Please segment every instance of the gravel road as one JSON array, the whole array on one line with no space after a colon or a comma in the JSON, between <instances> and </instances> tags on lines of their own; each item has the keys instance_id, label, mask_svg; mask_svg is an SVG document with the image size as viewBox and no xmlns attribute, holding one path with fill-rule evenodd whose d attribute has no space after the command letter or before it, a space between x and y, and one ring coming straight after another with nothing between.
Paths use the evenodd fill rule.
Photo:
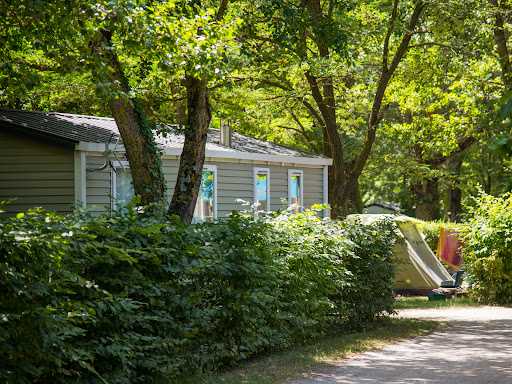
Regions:
<instances>
[{"instance_id":1,"label":"gravel road","mask_svg":"<svg viewBox=\"0 0 512 384\"><path fill-rule=\"evenodd\" d=\"M428 384L484 384L497 383L512 384L512 308L494 307L465 307L463 308L451 308L401 311L398 316L448 321L450 326L444 330L410 340L390 345L382 349L366 353L331 363L333 367L326 371L313 373L302 379L292 381L293 384L322 384L333 383L356 384L411 384L415 383Z\"/></svg>"}]
</instances>

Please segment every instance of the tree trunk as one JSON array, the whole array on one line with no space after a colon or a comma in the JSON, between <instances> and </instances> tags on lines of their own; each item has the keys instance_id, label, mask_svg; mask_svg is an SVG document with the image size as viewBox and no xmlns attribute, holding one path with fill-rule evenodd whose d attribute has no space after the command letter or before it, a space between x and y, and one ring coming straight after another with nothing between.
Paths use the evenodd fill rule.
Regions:
<instances>
[{"instance_id":1,"label":"tree trunk","mask_svg":"<svg viewBox=\"0 0 512 384\"><path fill-rule=\"evenodd\" d=\"M316 77L308 70L305 75L311 90L314 99L323 120L323 125L324 143L327 143L328 149L327 151L333 159L333 164L329 169L329 182L328 199L331 206L331 213L332 219L343 215L348 208L341 204L339 198L340 198L345 181L345 167L342 141L338 131L338 127L336 119L336 103L334 93L334 87L332 75L320 78ZM308 13L320 21L324 17L321 5L319 0L301 1L300 6L306 7ZM320 57L325 58L329 58L329 50L325 41L321 38L317 37L315 40Z\"/></svg>"},{"instance_id":2,"label":"tree trunk","mask_svg":"<svg viewBox=\"0 0 512 384\"><path fill-rule=\"evenodd\" d=\"M156 145L151 125L147 119L141 104L136 98L128 99L124 97L113 97L108 100L108 105L118 127L125 149L131 172L135 194L141 195L141 204L146 206L164 203L165 199L165 182L161 167L161 154ZM108 64L112 71L112 81L118 84L119 90L126 95L130 93L130 88L121 65L115 52L110 52ZM102 30L103 40L112 47L112 31Z\"/></svg>"},{"instance_id":3,"label":"tree trunk","mask_svg":"<svg viewBox=\"0 0 512 384\"><path fill-rule=\"evenodd\" d=\"M453 181L449 190L450 214L450 221L458 223L461 222L462 216L462 192L460 188L460 175L462 163L462 158L458 157L450 161L450 169L451 167L455 177Z\"/></svg>"},{"instance_id":4,"label":"tree trunk","mask_svg":"<svg viewBox=\"0 0 512 384\"><path fill-rule=\"evenodd\" d=\"M440 210L439 202L440 198L438 188L439 182L438 178L424 180L419 182L413 186L413 192L415 196L416 208L416 218L426 221L432 221L438 219Z\"/></svg>"},{"instance_id":5,"label":"tree trunk","mask_svg":"<svg viewBox=\"0 0 512 384\"><path fill-rule=\"evenodd\" d=\"M512 79L512 71L507 43L508 38L505 33L503 16L508 7L507 5L508 1L489 0L489 3L494 7L495 15L495 25L493 29L494 38L500 62L502 74L502 80L507 91L511 91Z\"/></svg>"},{"instance_id":6,"label":"tree trunk","mask_svg":"<svg viewBox=\"0 0 512 384\"><path fill-rule=\"evenodd\" d=\"M206 147L207 135L211 119L211 114L210 105L208 97L207 78L197 78L186 74L187 102L187 120L183 150L180 159L180 163L177 180L173 196L168 211L170 215L177 215L185 224L190 224L192 221L200 187Z\"/></svg>"},{"instance_id":7,"label":"tree trunk","mask_svg":"<svg viewBox=\"0 0 512 384\"><path fill-rule=\"evenodd\" d=\"M356 185L370 154L376 135L376 131L382 119L382 102L389 82L394 73L408 49L411 38L418 23L422 12L427 3L421 1L417 3L414 9L405 33L389 65L388 64L389 44L394 27L394 24L398 16L398 6L399 0L395 0L389 26L383 48L383 54L382 69L369 117L367 133L363 147L359 156L351 172L347 177L340 199L340 205L346 206L346 202Z\"/></svg>"},{"instance_id":8,"label":"tree trunk","mask_svg":"<svg viewBox=\"0 0 512 384\"><path fill-rule=\"evenodd\" d=\"M341 196L345 178L345 168L343 148L336 121L334 93L332 82L332 78L324 79L324 87L323 85L324 96L320 91L317 78L310 73L307 71L306 75L313 97L321 114L324 124L323 129L324 137L324 141L327 145L326 152L329 153L333 160L333 164L329 169L329 184L328 197L331 208L332 219L342 215L345 210L339 203L339 196Z\"/></svg>"}]
</instances>

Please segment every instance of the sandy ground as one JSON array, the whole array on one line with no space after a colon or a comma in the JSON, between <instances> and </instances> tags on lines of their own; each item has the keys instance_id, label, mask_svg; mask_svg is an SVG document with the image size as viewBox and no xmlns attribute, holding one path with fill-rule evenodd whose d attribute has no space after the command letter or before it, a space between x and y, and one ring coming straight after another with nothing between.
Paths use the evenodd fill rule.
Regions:
<instances>
[{"instance_id":1,"label":"sandy ground","mask_svg":"<svg viewBox=\"0 0 512 384\"><path fill-rule=\"evenodd\" d=\"M291 381L295 384L325 384L329 383L362 384L405 384L418 383L469 384L512 383L512 308L493 307L453 308L418 310L405 310L400 312L399 316L449 321L450 326L445 330L388 346L380 350L369 352L332 363L332 368L326 371L313 373L303 379Z\"/></svg>"}]
</instances>

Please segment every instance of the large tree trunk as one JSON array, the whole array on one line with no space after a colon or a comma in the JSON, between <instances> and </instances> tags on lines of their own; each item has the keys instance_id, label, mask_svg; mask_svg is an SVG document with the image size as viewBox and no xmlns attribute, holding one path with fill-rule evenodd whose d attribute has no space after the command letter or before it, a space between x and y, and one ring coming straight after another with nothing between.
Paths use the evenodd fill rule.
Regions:
<instances>
[{"instance_id":1,"label":"large tree trunk","mask_svg":"<svg viewBox=\"0 0 512 384\"><path fill-rule=\"evenodd\" d=\"M389 44L396 20L398 16L398 6L399 0L395 0L389 27L384 43L382 70L369 119L367 133L362 151L357 160L351 168L351 172L347 175L342 142L338 130L336 119L336 104L334 96L333 78L328 76L319 79L308 71L305 75L312 91L312 95L320 111L324 125L324 140L329 143L333 164L330 169L329 180L329 201L331 205L333 218L347 216L354 207L354 203L357 199L358 180L371 151L375 137L377 128L382 118L381 109L383 99L388 83L403 57L408 49L409 43L426 3L420 1L415 7L405 34L392 60L388 65ZM310 14L319 19L324 17L321 5L319 0L302 0L299 6L304 6ZM319 56L325 58L330 57L326 42L317 36L315 42L318 48ZM322 81L323 95L320 90L319 82Z\"/></svg>"},{"instance_id":2,"label":"large tree trunk","mask_svg":"<svg viewBox=\"0 0 512 384\"><path fill-rule=\"evenodd\" d=\"M180 160L177 180L173 196L169 207L168 214L178 215L183 222L190 224L192 221L200 187L205 154L206 143L208 130L211 119L210 103L208 97L207 78L198 78L190 75L186 75L187 101L187 111L188 111L184 145Z\"/></svg>"},{"instance_id":3,"label":"large tree trunk","mask_svg":"<svg viewBox=\"0 0 512 384\"><path fill-rule=\"evenodd\" d=\"M185 78L185 83L187 94L187 122L185 126L185 139L180 161L177 180L172 200L169 207L168 214L179 216L182 221L187 224L191 224L193 219L202 177L202 172L204 163L208 130L212 116L207 87L208 81L207 76L200 78L186 73ZM228 0L221 0L216 15L216 20L220 21L223 17L227 9ZM193 5L197 8L201 7L201 0L193 0Z\"/></svg>"},{"instance_id":4,"label":"large tree trunk","mask_svg":"<svg viewBox=\"0 0 512 384\"><path fill-rule=\"evenodd\" d=\"M461 222L463 209L462 208L462 192L460 186L460 175L462 164L462 157L457 158L453 159L448 163L454 174L454 179L450 187L449 191L450 213L450 222Z\"/></svg>"},{"instance_id":5,"label":"large tree trunk","mask_svg":"<svg viewBox=\"0 0 512 384\"><path fill-rule=\"evenodd\" d=\"M155 208L154 204L162 204L165 199L165 182L161 167L161 155L156 145L151 125L147 119L141 104L136 98L128 99L124 97L113 97L108 100L108 105L118 127L125 149L130 168L135 194L141 195L141 204ZM108 64L112 71L112 81L118 84L119 90L127 96L130 92L130 88L121 65L115 52L110 52ZM103 29L102 34L107 45L112 46L112 32Z\"/></svg>"},{"instance_id":6,"label":"large tree trunk","mask_svg":"<svg viewBox=\"0 0 512 384\"><path fill-rule=\"evenodd\" d=\"M439 218L440 206L439 201L440 199L438 185L439 187L439 181L437 177L432 179L427 179L419 182L413 186L413 192L415 197L416 207L416 218L426 221L432 221Z\"/></svg>"},{"instance_id":7,"label":"large tree trunk","mask_svg":"<svg viewBox=\"0 0 512 384\"><path fill-rule=\"evenodd\" d=\"M320 113L323 126L324 142L328 146L327 151L333 160L333 164L329 169L329 180L328 199L331 206L331 216L334 218L341 216L347 211L347 208L340 204L339 198L341 195L345 181L345 168L342 142L338 131L338 127L336 119L336 103L334 93L334 85L332 76L328 76L320 78L307 71L305 75L311 90L314 99ZM310 15L320 20L324 18L320 0L303 0L299 5L305 7ZM325 58L329 58L329 50L325 41L318 36L315 41L320 57Z\"/></svg>"},{"instance_id":8,"label":"large tree trunk","mask_svg":"<svg viewBox=\"0 0 512 384\"><path fill-rule=\"evenodd\" d=\"M318 83L318 78L307 72L306 76L314 99L321 114L323 122L324 143L326 143L326 152L333 158L333 164L329 169L329 182L328 197L331 207L331 217L335 218L342 215L346 211L345 207L339 205L339 196L341 196L345 178L345 166L343 148L336 121L334 93L332 78L330 77L323 79L323 96Z\"/></svg>"}]
</instances>

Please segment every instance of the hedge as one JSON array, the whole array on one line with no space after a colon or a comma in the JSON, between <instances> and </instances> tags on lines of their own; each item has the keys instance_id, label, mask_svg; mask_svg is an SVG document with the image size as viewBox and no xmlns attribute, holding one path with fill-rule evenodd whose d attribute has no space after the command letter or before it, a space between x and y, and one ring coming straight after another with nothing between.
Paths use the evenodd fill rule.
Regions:
<instances>
[{"instance_id":1,"label":"hedge","mask_svg":"<svg viewBox=\"0 0 512 384\"><path fill-rule=\"evenodd\" d=\"M380 222L370 226L319 219L313 211L292 215L286 212L264 220L236 213L215 223L206 223L185 227L176 220L143 216L135 205L129 204L122 213L93 217L84 212L64 218L47 211L32 210L13 218L0 218L0 381L9 383L55 382L60 383L167 383L191 372L211 371L264 351L282 348L333 331L346 331L371 326L374 318L392 310L393 247L395 236L390 222Z\"/></svg>"},{"instance_id":2,"label":"hedge","mask_svg":"<svg viewBox=\"0 0 512 384\"><path fill-rule=\"evenodd\" d=\"M482 192L475 200L475 205L469 208L469 218L462 229L464 243L468 246L463 251L464 264L470 284L470 293L473 298L484 303L507 305L512 305L512 194L508 193L501 197L493 197Z\"/></svg>"}]
</instances>

